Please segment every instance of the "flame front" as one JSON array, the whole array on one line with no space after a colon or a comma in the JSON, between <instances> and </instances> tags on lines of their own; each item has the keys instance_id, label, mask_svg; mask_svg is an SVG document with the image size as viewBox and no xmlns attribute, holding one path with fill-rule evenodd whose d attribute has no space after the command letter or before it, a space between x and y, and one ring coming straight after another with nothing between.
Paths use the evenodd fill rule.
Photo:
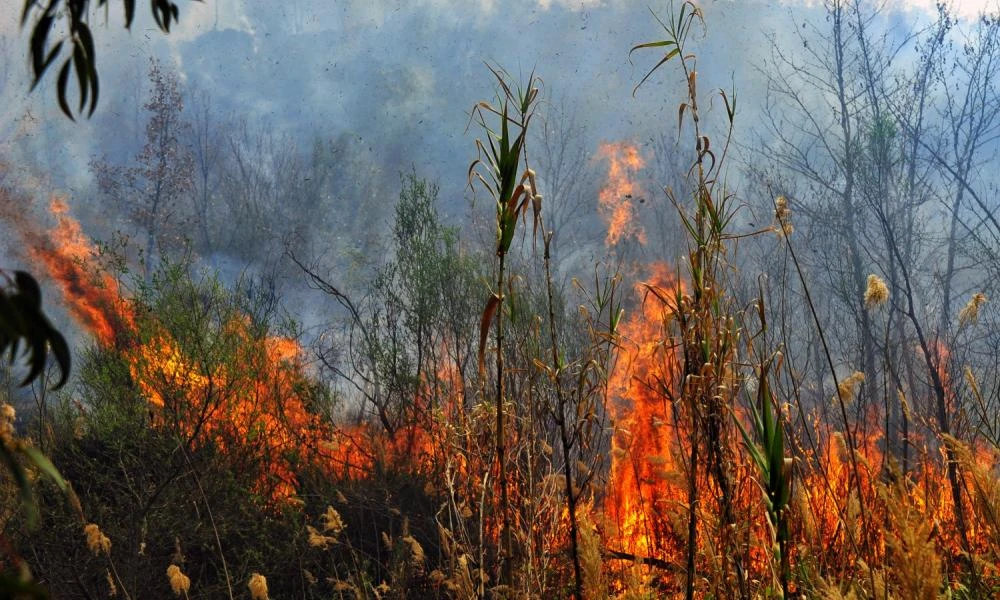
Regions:
<instances>
[{"instance_id":1,"label":"flame front","mask_svg":"<svg viewBox=\"0 0 1000 600\"><path fill-rule=\"evenodd\" d=\"M262 474L254 489L263 497L280 502L294 498L298 483L294 472L305 464L345 476L358 476L370 470L372 453L358 450L367 446L365 428L334 429L310 409L303 392L308 386L299 343L283 337L261 337L253 332L247 317L235 317L210 334L215 344L224 344L229 352L224 362L201 357L197 360L184 352L184 346L152 318L142 343L133 309L114 278L96 267L97 249L68 212L66 201L54 198L49 207L56 224L46 231L19 214L10 219L30 250L30 257L43 265L62 292L72 317L102 345L120 351L139 390L151 405L155 425L168 428L194 447L211 442L238 467Z\"/></svg>"}]
</instances>

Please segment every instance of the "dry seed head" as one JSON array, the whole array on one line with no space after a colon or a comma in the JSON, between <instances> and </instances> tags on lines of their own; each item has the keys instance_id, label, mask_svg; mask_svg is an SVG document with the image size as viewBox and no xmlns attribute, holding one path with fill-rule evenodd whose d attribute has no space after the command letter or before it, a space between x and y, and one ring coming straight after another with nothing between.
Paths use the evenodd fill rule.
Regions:
<instances>
[{"instance_id":1,"label":"dry seed head","mask_svg":"<svg viewBox=\"0 0 1000 600\"><path fill-rule=\"evenodd\" d=\"M108 593L110 597L117 597L117 587L111 573L109 569L106 569L106 581L108 585L109 591Z\"/></svg>"},{"instance_id":2,"label":"dry seed head","mask_svg":"<svg viewBox=\"0 0 1000 600\"><path fill-rule=\"evenodd\" d=\"M888 300L889 296L889 291L885 281L875 274L869 274L867 280L867 285L864 297L865 307L872 308L880 306Z\"/></svg>"},{"instance_id":3,"label":"dry seed head","mask_svg":"<svg viewBox=\"0 0 1000 600\"><path fill-rule=\"evenodd\" d=\"M111 544L110 539L105 535L101 531L98 525L94 523L89 523L84 527L84 531L88 548L96 555L103 553L110 554Z\"/></svg>"},{"instance_id":4,"label":"dry seed head","mask_svg":"<svg viewBox=\"0 0 1000 600\"><path fill-rule=\"evenodd\" d=\"M323 535L313 527L307 525L308 538L308 542L311 547L326 549L328 546L337 542L336 537Z\"/></svg>"},{"instance_id":5,"label":"dry seed head","mask_svg":"<svg viewBox=\"0 0 1000 600\"><path fill-rule=\"evenodd\" d=\"M401 539L407 545L410 555L410 563L416 566L422 566L424 562L425 558L424 550L417 540L411 536L406 536Z\"/></svg>"},{"instance_id":6,"label":"dry seed head","mask_svg":"<svg viewBox=\"0 0 1000 600\"><path fill-rule=\"evenodd\" d=\"M321 517L324 532L330 532L337 534L343 531L346 527L338 511L335 510L332 506L328 506L325 513Z\"/></svg>"},{"instance_id":7,"label":"dry seed head","mask_svg":"<svg viewBox=\"0 0 1000 600\"><path fill-rule=\"evenodd\" d=\"M266 578L262 575L258 573L253 573L250 578L248 583L248 587L251 593L252 600L268 600L268 590Z\"/></svg>"},{"instance_id":8,"label":"dry seed head","mask_svg":"<svg viewBox=\"0 0 1000 600\"><path fill-rule=\"evenodd\" d=\"M81 503L71 483L67 483L67 499L74 512L79 518L81 521L85 521L85 519Z\"/></svg>"},{"instance_id":9,"label":"dry seed head","mask_svg":"<svg viewBox=\"0 0 1000 600\"><path fill-rule=\"evenodd\" d=\"M657 466L662 466L667 464L668 460L665 456L661 455L651 455L646 458L647 462L652 465Z\"/></svg>"},{"instance_id":10,"label":"dry seed head","mask_svg":"<svg viewBox=\"0 0 1000 600\"><path fill-rule=\"evenodd\" d=\"M775 217L778 223L776 230L778 234L785 237L789 236L793 233L794 229L791 223L791 212L788 205L788 199L784 196L778 196L775 200Z\"/></svg>"},{"instance_id":11,"label":"dry seed head","mask_svg":"<svg viewBox=\"0 0 1000 600\"><path fill-rule=\"evenodd\" d=\"M835 431L832 435L834 446L837 450L840 455L846 457L848 454L848 448L843 433L839 431Z\"/></svg>"},{"instance_id":12,"label":"dry seed head","mask_svg":"<svg viewBox=\"0 0 1000 600\"><path fill-rule=\"evenodd\" d=\"M14 423L16 416L16 412L13 406L9 404L0 404L0 443L12 450L16 444Z\"/></svg>"},{"instance_id":13,"label":"dry seed head","mask_svg":"<svg viewBox=\"0 0 1000 600\"><path fill-rule=\"evenodd\" d=\"M849 403L854 400L857 390L860 385L865 379L864 373L860 371L856 371L848 377L838 383L838 395L840 400L845 403Z\"/></svg>"},{"instance_id":14,"label":"dry seed head","mask_svg":"<svg viewBox=\"0 0 1000 600\"><path fill-rule=\"evenodd\" d=\"M901 389L897 389L897 395L900 402L902 414L905 419L910 419L910 415L909 406L906 397L905 392Z\"/></svg>"},{"instance_id":15,"label":"dry seed head","mask_svg":"<svg viewBox=\"0 0 1000 600\"><path fill-rule=\"evenodd\" d=\"M967 364L964 369L964 377L974 397L978 399L982 397L978 382L971 368Z\"/></svg>"},{"instance_id":16,"label":"dry seed head","mask_svg":"<svg viewBox=\"0 0 1000 600\"><path fill-rule=\"evenodd\" d=\"M188 594L190 587L190 581L189 577L185 575L177 565L171 564L167 569L166 573L168 578L171 589L175 595L179 596Z\"/></svg>"},{"instance_id":17,"label":"dry seed head","mask_svg":"<svg viewBox=\"0 0 1000 600\"><path fill-rule=\"evenodd\" d=\"M986 302L987 298L982 292L978 292L971 297L969 301L959 314L959 321L961 325L973 324L977 322L980 308Z\"/></svg>"}]
</instances>

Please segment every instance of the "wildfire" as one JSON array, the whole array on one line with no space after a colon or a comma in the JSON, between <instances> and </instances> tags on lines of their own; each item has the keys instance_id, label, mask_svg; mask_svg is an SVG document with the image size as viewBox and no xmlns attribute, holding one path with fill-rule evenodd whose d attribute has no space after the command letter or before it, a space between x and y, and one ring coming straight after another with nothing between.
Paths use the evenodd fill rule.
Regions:
<instances>
[{"instance_id":1,"label":"wildfire","mask_svg":"<svg viewBox=\"0 0 1000 600\"><path fill-rule=\"evenodd\" d=\"M681 490L672 490L671 475L679 472L675 450L675 432L667 402L660 386L669 386L672 379L674 352L662 344L662 327L670 308L654 298L647 298L639 310L622 327L621 334L625 341L616 367L611 376L609 388L612 401L608 409L615 423L615 432L612 441L612 456L606 512L617 528L621 549L638 555L654 556L658 547L654 514L673 507L664 506L672 497L683 498ZM636 286L640 297L647 285L670 295L679 283L665 264L659 263L651 266L648 281Z\"/></svg>"},{"instance_id":2,"label":"wildfire","mask_svg":"<svg viewBox=\"0 0 1000 600\"><path fill-rule=\"evenodd\" d=\"M680 358L668 339L674 299L685 287L666 264L656 263L648 266L635 290L643 302L620 327L621 342L616 367L609 376L609 400L606 408L614 423L610 469L602 507L609 526L604 535L604 545L617 554L683 568L689 516L693 510L701 528L697 546L698 569L710 569L717 559L716 533L726 525L718 518L718 494L703 453L695 467L698 504L690 507L691 418L682 414L684 402L673 404ZM876 407L846 431L839 431L815 415L809 427L814 446L804 447L785 404L787 449L800 444L788 516L792 539L788 550L792 564L806 557L831 570L862 561L887 565L914 523L932 523L933 544L941 556L954 560L970 552L987 555L991 548L983 527L975 522L976 501L967 495L960 510L952 497L944 442L932 433L939 430L934 418L911 423L907 438L912 465L908 472L899 472L887 450L881 426L886 416ZM734 534L742 539L743 563L750 577L767 578L773 571L774 526L767 521L759 473L742 450L742 439L724 439L734 488L732 502L739 520ZM630 236L642 242L645 233L634 221L635 176L643 161L634 147L622 143L602 145L599 155L609 160L608 182L601 191L600 208L608 223L607 244L611 246ZM949 351L942 343L934 343L930 365L945 391L948 412L958 411L948 367ZM975 446L962 450L987 472L997 466L996 454ZM963 476L963 490L975 489L971 478L982 476L974 468ZM677 591L678 582L666 575L660 589ZM730 408L734 418L748 422L738 402ZM960 531L957 514L966 513L964 532ZM816 547L824 551L813 557Z\"/></svg>"},{"instance_id":3,"label":"wildfire","mask_svg":"<svg viewBox=\"0 0 1000 600\"><path fill-rule=\"evenodd\" d=\"M336 430L310 409L301 346L294 340L281 337L262 337L254 334L246 317L233 318L210 333L215 344L226 346L228 363L205 356L192 357L164 326L153 323L145 341L141 343L133 310L114 278L94 266L98 250L70 215L65 200L55 198L48 207L56 224L47 231L19 213L4 214L25 242L30 257L42 265L61 290L72 317L101 344L120 351L137 386L151 405L155 426L168 427L195 447L211 442L238 467L262 473L254 491L276 502L294 498L298 482L294 472L304 464L344 476L359 476L370 471L371 453L358 450L367 446L364 428Z\"/></svg>"},{"instance_id":4,"label":"wildfire","mask_svg":"<svg viewBox=\"0 0 1000 600\"><path fill-rule=\"evenodd\" d=\"M598 149L598 156L608 161L608 173L605 185L600 191L598 201L599 212L608 225L605 242L608 247L613 246L625 239L633 238L641 244L646 244L646 234L644 228L635 221L636 209L633 199L640 193L633 181L637 172L644 167L644 162L636 146L622 142L602 143Z\"/></svg>"},{"instance_id":5,"label":"wildfire","mask_svg":"<svg viewBox=\"0 0 1000 600\"><path fill-rule=\"evenodd\" d=\"M122 301L118 284L110 275L97 271L93 265L98 253L96 247L82 231L78 222L69 216L67 203L59 198L52 198L49 209L57 224L47 232L42 232L40 228L28 226L23 218L15 223L25 240L31 258L43 264L52 278L57 282L66 300L66 304L72 315L85 329L93 333L103 345L114 345L121 342L119 336L135 327L130 309Z\"/></svg>"}]
</instances>

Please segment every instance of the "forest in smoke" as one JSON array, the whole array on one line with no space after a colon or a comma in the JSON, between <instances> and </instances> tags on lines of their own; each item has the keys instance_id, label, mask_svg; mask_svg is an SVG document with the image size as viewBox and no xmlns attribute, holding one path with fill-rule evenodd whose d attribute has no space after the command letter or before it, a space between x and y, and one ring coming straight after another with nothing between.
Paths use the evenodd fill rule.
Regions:
<instances>
[{"instance_id":1,"label":"forest in smoke","mask_svg":"<svg viewBox=\"0 0 1000 600\"><path fill-rule=\"evenodd\" d=\"M75 0L55 0L52 40L34 36L48 4L30 1L0 19L0 354L0 598L616 598L988 598L1000 595L1000 241L997 164L1000 135L1000 5L863 0L671 2L647 8L624 0L565 0L362 2L223 0L178 5L178 15L122 17L115 1L90 3L83 35L69 25Z\"/></svg>"}]
</instances>

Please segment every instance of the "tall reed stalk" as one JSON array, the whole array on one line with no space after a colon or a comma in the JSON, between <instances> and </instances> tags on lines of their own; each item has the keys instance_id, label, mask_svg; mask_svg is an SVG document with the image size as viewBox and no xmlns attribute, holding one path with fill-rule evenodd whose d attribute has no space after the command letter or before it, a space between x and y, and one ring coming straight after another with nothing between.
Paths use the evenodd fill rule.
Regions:
<instances>
[{"instance_id":1,"label":"tall reed stalk","mask_svg":"<svg viewBox=\"0 0 1000 600\"><path fill-rule=\"evenodd\" d=\"M485 383L485 356L489 329L493 329L496 346L495 361L495 432L494 444L500 500L499 510L501 521L500 541L501 585L509 586L513 580L514 546L510 518L511 511L508 488L505 418L504 325L504 289L508 287L506 261L514 237L517 224L530 208L534 210L537 223L539 205L533 202L534 188L524 151L528 129L539 90L533 73L524 87L513 87L507 74L499 68L490 66L497 81L496 105L480 101L474 108L472 114L486 134L486 143L477 138L478 157L470 165L468 172L469 186L477 181L483 185L495 202L496 216L496 245L497 267L494 289L490 295L481 318L479 350L478 354L480 381ZM500 121L495 125L490 124L495 120Z\"/></svg>"}]
</instances>

